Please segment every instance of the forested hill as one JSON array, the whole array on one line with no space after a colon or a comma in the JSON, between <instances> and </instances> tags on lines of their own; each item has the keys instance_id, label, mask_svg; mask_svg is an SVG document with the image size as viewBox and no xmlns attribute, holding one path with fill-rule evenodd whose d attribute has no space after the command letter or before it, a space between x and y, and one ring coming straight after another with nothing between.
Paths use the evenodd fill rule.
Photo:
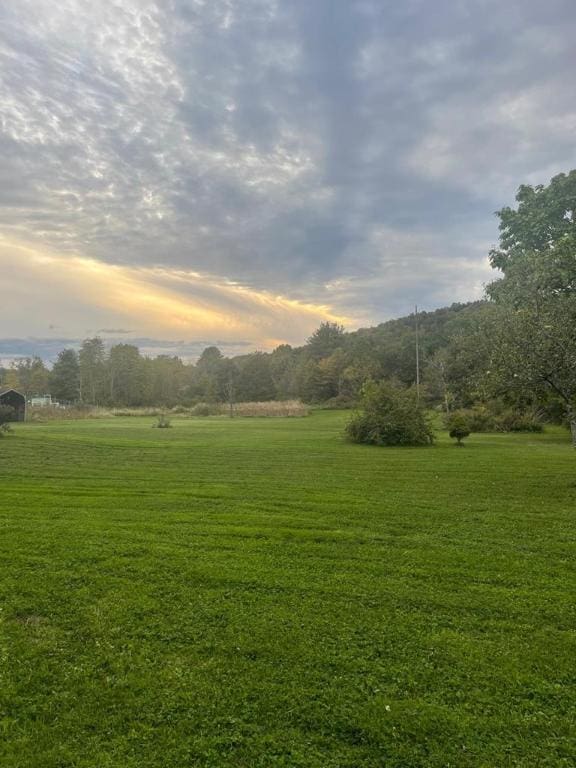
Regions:
<instances>
[{"instance_id":1,"label":"forested hill","mask_svg":"<svg viewBox=\"0 0 576 768\"><path fill-rule=\"evenodd\" d=\"M416 316L411 315L387 321L376 326L347 333L333 324L323 324L312 336L304 346L293 350L291 355L299 361L299 394L309 402L329 400L336 397L353 399L366 379L394 379L407 386L414 384L416 377L415 349L416 345ZM460 338L467 337L477 325L486 304L482 301L458 304L428 312L418 312L418 329L422 378L435 386L437 382L436 364L441 356L447 361L451 357L448 351ZM271 353L272 361L283 354L281 348Z\"/></svg>"},{"instance_id":2,"label":"forested hill","mask_svg":"<svg viewBox=\"0 0 576 768\"><path fill-rule=\"evenodd\" d=\"M461 324L464 319L485 305L484 301L462 303L454 303L450 306L430 311L418 311L418 324L420 329L427 333L440 339L449 335ZM403 329L413 330L415 326L415 313L405 316L389 320L372 327L359 329L348 334L351 337L362 335L377 335L381 333L402 333Z\"/></svg>"},{"instance_id":3,"label":"forested hill","mask_svg":"<svg viewBox=\"0 0 576 768\"><path fill-rule=\"evenodd\" d=\"M486 305L483 301L465 303L454 303L449 307L445 307L431 311L419 311L417 321L421 351L426 358L448 345L455 335L464 333L477 323L478 316ZM370 343L375 351L381 350L388 359L388 364L392 363L391 356L394 351L397 356L400 350L407 350L410 360L409 371L404 372L398 369L397 374L401 379L414 377L413 364L416 329L416 317L414 313L400 318L390 320L373 327L363 328L346 334L347 340L346 344L350 350L359 350Z\"/></svg>"}]
</instances>

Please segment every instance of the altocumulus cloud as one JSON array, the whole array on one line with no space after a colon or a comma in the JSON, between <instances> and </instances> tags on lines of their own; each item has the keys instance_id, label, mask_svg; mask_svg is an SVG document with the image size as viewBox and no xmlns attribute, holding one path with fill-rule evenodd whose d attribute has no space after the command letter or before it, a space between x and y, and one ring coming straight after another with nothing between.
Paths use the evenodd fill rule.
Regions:
<instances>
[{"instance_id":1,"label":"altocumulus cloud","mask_svg":"<svg viewBox=\"0 0 576 768\"><path fill-rule=\"evenodd\" d=\"M4 287L21 300L2 300L0 336L39 335L51 324L53 335L77 337L94 328L131 329L136 336L172 339L215 338L266 348L279 340L301 341L321 318L341 318L350 325L375 322L418 303L429 307L478 296L489 275L485 254L497 235L493 211L510 201L519 182L540 182L575 165L576 98L565 84L573 81L576 8L571 0L511 0L504 4L491 0L384 3L379 0L91 0L4 0L0 8L0 219ZM25 315L24 307L34 307L35 321Z\"/></svg>"}]
</instances>

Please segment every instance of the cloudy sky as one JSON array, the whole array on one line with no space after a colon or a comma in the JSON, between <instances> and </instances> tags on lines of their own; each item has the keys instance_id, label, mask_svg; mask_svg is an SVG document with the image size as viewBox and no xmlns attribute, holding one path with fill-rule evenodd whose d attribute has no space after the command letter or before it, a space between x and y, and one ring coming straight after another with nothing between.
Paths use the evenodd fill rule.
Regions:
<instances>
[{"instance_id":1,"label":"cloudy sky","mask_svg":"<svg viewBox=\"0 0 576 768\"><path fill-rule=\"evenodd\" d=\"M228 352L270 348L282 341L300 344L323 319L339 320L351 329L409 312L415 302L426 308L478 297L490 275L485 255L498 236L494 211L512 201L519 183L545 183L553 174L576 167L576 3L566 0L201 0L1 0L0 15L0 357L39 351L50 355L68 341L97 333L109 339L136 340L147 350L174 350L193 356L203 344L217 342Z\"/></svg>"}]
</instances>

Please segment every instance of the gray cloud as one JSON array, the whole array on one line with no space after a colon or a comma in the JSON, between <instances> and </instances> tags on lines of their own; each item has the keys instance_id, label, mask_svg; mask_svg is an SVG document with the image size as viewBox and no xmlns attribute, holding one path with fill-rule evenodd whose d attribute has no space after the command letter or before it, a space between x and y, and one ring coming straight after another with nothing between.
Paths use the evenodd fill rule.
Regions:
<instances>
[{"instance_id":1,"label":"gray cloud","mask_svg":"<svg viewBox=\"0 0 576 768\"><path fill-rule=\"evenodd\" d=\"M503 5L495 0L383 3L379 0L291 0L94 0L90 5L76 0L5 0L0 10L0 231L110 263L190 269L308 301L328 303L353 316L376 321L418 301L426 306L476 296L488 274L483 256L498 234L492 212L510 201L517 186L524 181L544 182L553 174L576 165L576 98L565 84L573 82L576 9L572 0L511 0Z\"/></svg>"}]
</instances>

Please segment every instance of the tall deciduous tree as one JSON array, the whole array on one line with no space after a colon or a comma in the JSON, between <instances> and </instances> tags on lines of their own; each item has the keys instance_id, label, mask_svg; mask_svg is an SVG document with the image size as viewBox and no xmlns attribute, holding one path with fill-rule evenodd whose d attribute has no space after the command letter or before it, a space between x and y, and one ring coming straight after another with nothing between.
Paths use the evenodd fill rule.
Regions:
<instances>
[{"instance_id":1,"label":"tall deciduous tree","mask_svg":"<svg viewBox=\"0 0 576 768\"><path fill-rule=\"evenodd\" d=\"M247 401L266 401L273 400L275 396L275 389L271 371L270 360L270 356L260 352L255 352L245 358L239 368L239 372L237 384L237 396L238 400Z\"/></svg>"},{"instance_id":2,"label":"tall deciduous tree","mask_svg":"<svg viewBox=\"0 0 576 768\"><path fill-rule=\"evenodd\" d=\"M13 366L9 369L3 374L2 383L2 389L14 389L20 392L20 379L17 371Z\"/></svg>"},{"instance_id":3,"label":"tall deciduous tree","mask_svg":"<svg viewBox=\"0 0 576 768\"><path fill-rule=\"evenodd\" d=\"M64 349L58 355L58 357L53 366L49 379L49 388L51 395L59 401L70 402L74 402L79 398L80 384L80 369L78 355L74 349Z\"/></svg>"},{"instance_id":4,"label":"tall deciduous tree","mask_svg":"<svg viewBox=\"0 0 576 768\"><path fill-rule=\"evenodd\" d=\"M145 398L146 384L145 378L146 374L145 362L136 346L128 344L118 344L111 348L107 363L109 390L109 398L112 405L129 406L138 406L143 404Z\"/></svg>"},{"instance_id":5,"label":"tall deciduous tree","mask_svg":"<svg viewBox=\"0 0 576 768\"><path fill-rule=\"evenodd\" d=\"M86 403L97 404L105 399L107 394L105 390L106 377L105 362L105 348L104 343L100 337L84 340L79 353L80 375L80 397L82 401Z\"/></svg>"},{"instance_id":6,"label":"tall deciduous tree","mask_svg":"<svg viewBox=\"0 0 576 768\"><path fill-rule=\"evenodd\" d=\"M27 397L45 394L48 390L48 386L49 372L40 357L34 356L19 359L13 363L13 369L16 374L18 386L13 388L18 389Z\"/></svg>"},{"instance_id":7,"label":"tall deciduous tree","mask_svg":"<svg viewBox=\"0 0 576 768\"><path fill-rule=\"evenodd\" d=\"M152 405L176 406L182 399L187 389L188 372L180 358L176 356L160 355L152 359L145 359L146 377L146 402Z\"/></svg>"},{"instance_id":8,"label":"tall deciduous tree","mask_svg":"<svg viewBox=\"0 0 576 768\"><path fill-rule=\"evenodd\" d=\"M576 447L576 170L553 178L548 187L521 187L517 196L518 210L506 208L498 213L501 220L501 247L491 253L492 264L503 272L503 277L489 286L488 292L497 307L491 326L491 375L506 387L527 390L535 394L550 393L561 401L571 427L573 443Z\"/></svg>"},{"instance_id":9,"label":"tall deciduous tree","mask_svg":"<svg viewBox=\"0 0 576 768\"><path fill-rule=\"evenodd\" d=\"M195 367L191 391L196 395L209 402L221 402L227 400L228 367L227 362L219 349L213 345L204 349Z\"/></svg>"}]
</instances>

